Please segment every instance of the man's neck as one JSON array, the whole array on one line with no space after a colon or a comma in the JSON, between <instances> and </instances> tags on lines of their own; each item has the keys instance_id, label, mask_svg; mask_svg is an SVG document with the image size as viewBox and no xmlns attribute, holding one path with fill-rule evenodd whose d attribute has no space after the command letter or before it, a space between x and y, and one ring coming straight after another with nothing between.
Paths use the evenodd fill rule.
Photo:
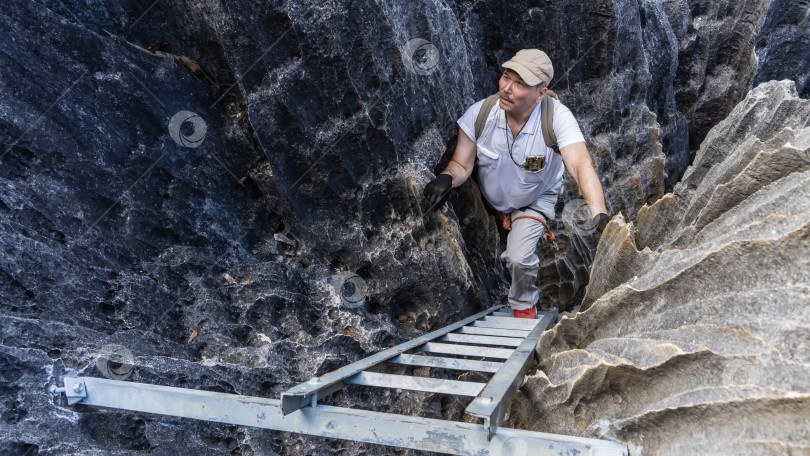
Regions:
<instances>
[{"instance_id":1,"label":"man's neck","mask_svg":"<svg viewBox=\"0 0 810 456\"><path fill-rule=\"evenodd\" d=\"M534 104L533 106L524 112L520 113L513 111L507 113L507 119L509 123L514 125L519 128L523 125L525 125L535 108L536 108L537 104Z\"/></svg>"}]
</instances>

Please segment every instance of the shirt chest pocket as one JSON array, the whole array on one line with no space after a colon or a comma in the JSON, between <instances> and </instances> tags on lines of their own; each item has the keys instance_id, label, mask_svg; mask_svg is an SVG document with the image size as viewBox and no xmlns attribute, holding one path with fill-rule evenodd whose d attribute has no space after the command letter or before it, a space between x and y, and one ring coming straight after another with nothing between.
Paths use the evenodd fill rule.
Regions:
<instances>
[{"instance_id":1,"label":"shirt chest pocket","mask_svg":"<svg viewBox=\"0 0 810 456\"><path fill-rule=\"evenodd\" d=\"M542 182L546 177L550 168L550 161L552 158L551 154L546 156L540 160L544 160L543 166L541 170L536 172L530 172L521 168L520 177L523 183L530 184L534 184Z\"/></svg>"},{"instance_id":2,"label":"shirt chest pocket","mask_svg":"<svg viewBox=\"0 0 810 456\"><path fill-rule=\"evenodd\" d=\"M488 167L492 167L496 166L500 157L498 153L491 149L480 144L477 144L477 155L478 161L479 166Z\"/></svg>"}]
</instances>

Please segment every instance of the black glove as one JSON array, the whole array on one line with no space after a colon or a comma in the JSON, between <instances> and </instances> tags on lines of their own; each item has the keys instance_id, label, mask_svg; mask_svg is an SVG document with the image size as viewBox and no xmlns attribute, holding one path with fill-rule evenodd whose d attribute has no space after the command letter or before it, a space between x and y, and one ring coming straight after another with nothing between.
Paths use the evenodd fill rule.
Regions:
<instances>
[{"instance_id":1,"label":"black glove","mask_svg":"<svg viewBox=\"0 0 810 456\"><path fill-rule=\"evenodd\" d=\"M425 198L431 206L439 207L447 198L452 188L452 177L448 174L439 174L437 177L426 185L423 192Z\"/></svg>"},{"instance_id":2,"label":"black glove","mask_svg":"<svg viewBox=\"0 0 810 456\"><path fill-rule=\"evenodd\" d=\"M611 219L610 215L603 213L598 213L593 219L594 224L596 227L597 232L601 235L603 232L606 226Z\"/></svg>"}]
</instances>

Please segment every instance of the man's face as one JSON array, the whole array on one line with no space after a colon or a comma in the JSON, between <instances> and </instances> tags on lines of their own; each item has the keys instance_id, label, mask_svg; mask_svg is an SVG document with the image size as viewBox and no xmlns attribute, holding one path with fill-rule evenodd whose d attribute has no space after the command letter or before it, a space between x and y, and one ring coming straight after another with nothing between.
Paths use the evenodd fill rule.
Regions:
<instances>
[{"instance_id":1,"label":"man's face","mask_svg":"<svg viewBox=\"0 0 810 456\"><path fill-rule=\"evenodd\" d=\"M510 69L506 69L499 80L499 88L500 94L499 105L505 111L517 114L521 114L532 110L547 92L547 88L538 89L538 86L528 86L519 75L518 73Z\"/></svg>"}]
</instances>

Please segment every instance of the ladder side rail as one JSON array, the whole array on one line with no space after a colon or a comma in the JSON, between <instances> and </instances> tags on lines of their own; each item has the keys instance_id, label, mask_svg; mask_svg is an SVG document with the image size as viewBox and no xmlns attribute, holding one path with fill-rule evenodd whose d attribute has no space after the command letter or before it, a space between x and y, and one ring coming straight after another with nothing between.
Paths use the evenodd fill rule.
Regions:
<instances>
[{"instance_id":1,"label":"ladder side rail","mask_svg":"<svg viewBox=\"0 0 810 456\"><path fill-rule=\"evenodd\" d=\"M380 363L385 362L401 354L439 338L468 324L473 323L502 308L503 306L497 305L465 319L422 336L416 339L406 342L340 368L320 377L316 377L282 392L281 396L282 406L282 411L286 414L299 410L311 404L319 396L323 397L328 393L336 391L336 387L340 386L345 380Z\"/></svg>"},{"instance_id":2,"label":"ladder side rail","mask_svg":"<svg viewBox=\"0 0 810 456\"><path fill-rule=\"evenodd\" d=\"M551 323L557 315L557 309L551 309L542 317L529 335L505 362L502 368L493 376L479 395L466 407L466 412L473 416L484 418L485 426L488 430L490 438L494 435L500 425L500 421L508 408L518 389L533 358L536 345L543 332Z\"/></svg>"},{"instance_id":3,"label":"ladder side rail","mask_svg":"<svg viewBox=\"0 0 810 456\"><path fill-rule=\"evenodd\" d=\"M296 414L286 416L282 413L279 400L122 381L83 377L65 377L65 393L85 405L179 417L289 432L456 455L503 455L518 448L525 451L520 455L535 456L551 454L573 454L607 456L628 456L627 446L609 441L504 428L489 442L484 428L479 424L442 420L327 406L309 407Z\"/></svg>"}]
</instances>

